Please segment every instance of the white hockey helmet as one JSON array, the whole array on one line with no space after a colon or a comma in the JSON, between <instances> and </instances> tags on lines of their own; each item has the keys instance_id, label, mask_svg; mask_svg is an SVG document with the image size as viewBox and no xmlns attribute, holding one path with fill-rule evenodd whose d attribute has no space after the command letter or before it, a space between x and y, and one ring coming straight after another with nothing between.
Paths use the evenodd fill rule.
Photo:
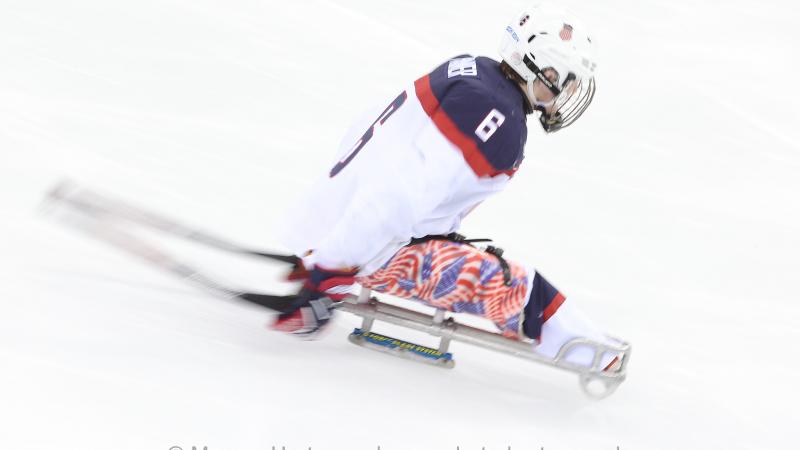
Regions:
<instances>
[{"instance_id":1,"label":"white hockey helmet","mask_svg":"<svg viewBox=\"0 0 800 450\"><path fill-rule=\"evenodd\" d=\"M592 101L595 91L596 51L586 27L574 14L558 6L545 3L530 7L515 17L505 30L500 49L501 58L527 82L528 97L533 107L541 113L540 122L546 132L554 132L571 124L583 113ZM534 94L534 83L537 79L554 94L554 98L546 102L539 101ZM548 68L558 73L554 83L544 75Z\"/></svg>"}]
</instances>

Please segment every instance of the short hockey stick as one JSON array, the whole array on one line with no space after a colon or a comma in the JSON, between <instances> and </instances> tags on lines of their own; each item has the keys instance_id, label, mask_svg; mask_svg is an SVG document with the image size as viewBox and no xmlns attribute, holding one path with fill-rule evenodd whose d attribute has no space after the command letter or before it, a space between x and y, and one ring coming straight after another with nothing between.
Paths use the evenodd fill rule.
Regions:
<instances>
[{"instance_id":1,"label":"short hockey stick","mask_svg":"<svg viewBox=\"0 0 800 450\"><path fill-rule=\"evenodd\" d=\"M260 257L295 265L299 264L300 260L297 256L277 254L269 252L265 252L242 247L227 240L185 225L159 214L148 211L120 200L114 199L79 186L69 181L65 181L58 184L48 195L48 200L67 205L88 215L98 217L104 216L115 219L123 219L136 224L154 229L221 250L236 253Z\"/></svg>"},{"instance_id":2,"label":"short hockey stick","mask_svg":"<svg viewBox=\"0 0 800 450\"><path fill-rule=\"evenodd\" d=\"M291 295L285 296L245 292L217 282L194 267L182 262L154 246L115 226L111 223L97 220L93 217L84 216L77 218L73 216L70 220L62 217L62 221L94 238L109 244L130 255L138 257L152 266L192 282L212 294L229 299L237 299L261 306L277 312L283 312L296 297Z\"/></svg>"}]
</instances>

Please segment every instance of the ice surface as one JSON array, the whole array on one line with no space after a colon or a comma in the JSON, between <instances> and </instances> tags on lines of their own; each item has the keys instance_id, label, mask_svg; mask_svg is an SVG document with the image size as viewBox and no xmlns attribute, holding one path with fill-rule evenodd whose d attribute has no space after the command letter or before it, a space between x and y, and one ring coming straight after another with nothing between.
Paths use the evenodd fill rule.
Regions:
<instances>
[{"instance_id":1,"label":"ice surface","mask_svg":"<svg viewBox=\"0 0 800 450\"><path fill-rule=\"evenodd\" d=\"M526 160L509 189L480 207L465 222L466 235L493 237L510 258L533 263L607 331L630 340L635 347L628 380L609 398L598 403L585 398L569 374L453 343L457 368L447 371L388 357L346 343L356 318L340 316L324 339L309 343L267 331L268 313L219 300L37 215L38 201L53 183L67 176L257 247L275 248L271 232L293 195L329 166L330 155L351 118L451 56L466 52L493 56L505 23L522 2L449 1L192 1L0 1L0 419L0 449L210 449L442 449L708 449L797 448L798 371L800 240L800 134L798 122L796 7L788 2L568 1L594 28L602 53L596 102L574 127L548 137L531 127ZM276 281L280 269L176 244L173 248L205 268L246 286L285 292L292 288Z\"/></svg>"}]
</instances>

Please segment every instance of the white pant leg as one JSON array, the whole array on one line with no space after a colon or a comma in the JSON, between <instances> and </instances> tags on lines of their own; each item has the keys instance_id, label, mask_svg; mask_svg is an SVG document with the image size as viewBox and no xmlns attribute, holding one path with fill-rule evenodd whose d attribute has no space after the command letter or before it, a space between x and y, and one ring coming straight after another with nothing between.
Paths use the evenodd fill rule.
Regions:
<instances>
[{"instance_id":1,"label":"white pant leg","mask_svg":"<svg viewBox=\"0 0 800 450\"><path fill-rule=\"evenodd\" d=\"M540 344L534 348L536 352L549 358L554 358L563 345L575 338L586 338L601 343L616 344L613 340L609 339L593 325L587 316L568 298L551 317L543 324ZM591 365L594 355L594 349L585 346L581 346L574 349L567 355L566 360L572 363L583 365L587 367ZM606 353L602 359L601 367L605 368L618 355L611 353Z\"/></svg>"}]
</instances>

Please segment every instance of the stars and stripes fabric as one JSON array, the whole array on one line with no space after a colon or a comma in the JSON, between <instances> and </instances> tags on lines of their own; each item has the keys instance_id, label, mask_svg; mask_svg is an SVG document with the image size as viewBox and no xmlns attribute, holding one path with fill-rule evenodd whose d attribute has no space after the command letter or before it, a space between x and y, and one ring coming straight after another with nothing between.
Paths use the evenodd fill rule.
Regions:
<instances>
[{"instance_id":1,"label":"stars and stripes fabric","mask_svg":"<svg viewBox=\"0 0 800 450\"><path fill-rule=\"evenodd\" d=\"M431 240L415 245L404 247L379 269L367 276L357 277L356 281L366 288L393 296L420 301L430 306L454 312L477 315L492 321L506 337L514 339L532 338L537 354L553 359L564 345L576 337L613 345L613 340L599 331L575 304L565 301L565 297L540 274L517 263L506 260L512 273L510 286L505 285L502 269L496 256L464 243L439 240ZM568 362L588 367L592 365L595 357L594 351L589 347L579 346L565 355ZM600 363L613 371L619 356L613 352L604 352Z\"/></svg>"},{"instance_id":2,"label":"stars and stripes fabric","mask_svg":"<svg viewBox=\"0 0 800 450\"><path fill-rule=\"evenodd\" d=\"M568 24L564 24L562 29L559 34L560 38L564 41L568 41L572 39L573 26L572 28L572 26Z\"/></svg>"},{"instance_id":3,"label":"stars and stripes fabric","mask_svg":"<svg viewBox=\"0 0 800 450\"><path fill-rule=\"evenodd\" d=\"M497 257L469 245L447 241L431 240L423 243L402 248L382 267L368 276L356 279L363 287L398 297L417 300L434 307L454 312L464 312L484 317L494 322L504 335L516 338L520 336L523 313L527 298L529 273L526 268L514 262L508 261L511 272L510 286L505 285L502 268Z\"/></svg>"}]
</instances>

